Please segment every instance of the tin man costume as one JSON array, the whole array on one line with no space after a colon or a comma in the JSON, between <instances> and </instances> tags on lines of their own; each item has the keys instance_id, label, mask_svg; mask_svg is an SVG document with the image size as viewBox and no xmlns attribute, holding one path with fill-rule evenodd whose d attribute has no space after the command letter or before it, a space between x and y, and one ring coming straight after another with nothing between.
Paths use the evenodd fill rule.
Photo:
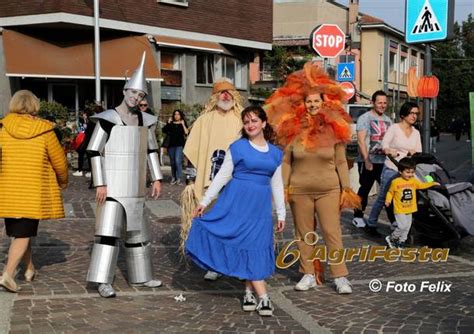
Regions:
<instances>
[{"instance_id":1,"label":"tin man costume","mask_svg":"<svg viewBox=\"0 0 474 334\"><path fill-rule=\"evenodd\" d=\"M124 87L124 99L119 107L94 115L91 119L97 124L87 149L91 157L91 165L94 185L97 189L97 207L95 233L96 240L93 247L87 281L99 283L98 293L104 298L116 296L111 284L114 279L119 248L118 241L122 236L128 272L128 283L149 287L161 286L161 282L152 278L151 248L149 227L144 218L144 212L146 181L146 166L148 161L151 180L154 181L152 196L158 197L160 189L160 181L162 177L158 156L158 146L154 131L157 117L134 110L142 98L148 94L144 73L145 52L139 67Z\"/></svg>"}]
</instances>

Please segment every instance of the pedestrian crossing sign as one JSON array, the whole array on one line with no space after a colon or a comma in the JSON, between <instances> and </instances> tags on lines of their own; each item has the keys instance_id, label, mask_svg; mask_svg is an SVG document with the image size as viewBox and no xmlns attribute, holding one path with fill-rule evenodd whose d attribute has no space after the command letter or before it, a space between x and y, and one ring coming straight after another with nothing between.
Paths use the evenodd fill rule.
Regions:
<instances>
[{"instance_id":1,"label":"pedestrian crossing sign","mask_svg":"<svg viewBox=\"0 0 474 334\"><path fill-rule=\"evenodd\" d=\"M454 18L454 0L406 0L405 31L405 39L407 43L421 43L433 41L438 41L447 39L451 37Z\"/></svg>"},{"instance_id":2,"label":"pedestrian crossing sign","mask_svg":"<svg viewBox=\"0 0 474 334\"><path fill-rule=\"evenodd\" d=\"M355 73L355 68L354 63L339 63L337 67L337 81L342 82L348 81L350 82L354 81Z\"/></svg>"}]
</instances>

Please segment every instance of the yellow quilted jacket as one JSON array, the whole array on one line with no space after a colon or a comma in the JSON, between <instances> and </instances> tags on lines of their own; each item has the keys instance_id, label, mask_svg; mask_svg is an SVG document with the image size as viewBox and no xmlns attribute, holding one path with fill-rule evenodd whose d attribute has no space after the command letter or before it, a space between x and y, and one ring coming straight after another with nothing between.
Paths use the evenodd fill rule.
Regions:
<instances>
[{"instance_id":1,"label":"yellow quilted jacket","mask_svg":"<svg viewBox=\"0 0 474 334\"><path fill-rule=\"evenodd\" d=\"M60 188L66 186L68 181L68 166L64 152L54 132L54 123L27 115L11 113L0 121L0 217L7 218L22 218L41 219L60 218L64 217L64 211Z\"/></svg>"}]
</instances>

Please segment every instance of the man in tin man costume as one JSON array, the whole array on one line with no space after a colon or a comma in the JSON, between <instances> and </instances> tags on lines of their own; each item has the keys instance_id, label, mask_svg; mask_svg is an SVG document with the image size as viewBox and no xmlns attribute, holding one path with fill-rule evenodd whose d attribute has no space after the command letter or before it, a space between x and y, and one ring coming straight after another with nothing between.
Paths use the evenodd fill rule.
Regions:
<instances>
[{"instance_id":1,"label":"man in tin man costume","mask_svg":"<svg viewBox=\"0 0 474 334\"><path fill-rule=\"evenodd\" d=\"M128 280L131 284L153 288L162 285L161 281L152 279L151 247L149 227L144 218L144 212L146 184L146 169L147 161L152 181L152 197L156 199L160 195L162 175L158 157L158 147L154 131L157 121L157 117L135 110L139 103L148 93L144 73L145 52L139 67L125 85L123 90L124 98L119 106L91 117L97 124L87 149L91 157L93 180L96 191L97 208L95 232L96 239L93 247L87 281L99 283L98 290L100 295L106 298L116 296L112 284L114 277L119 249L118 242L122 235L128 272Z\"/></svg>"}]
</instances>

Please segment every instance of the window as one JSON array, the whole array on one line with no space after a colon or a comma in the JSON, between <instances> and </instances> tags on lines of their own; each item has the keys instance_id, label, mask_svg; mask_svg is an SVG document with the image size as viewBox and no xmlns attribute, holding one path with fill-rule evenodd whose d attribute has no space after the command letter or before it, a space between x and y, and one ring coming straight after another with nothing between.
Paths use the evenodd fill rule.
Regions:
<instances>
[{"instance_id":1,"label":"window","mask_svg":"<svg viewBox=\"0 0 474 334\"><path fill-rule=\"evenodd\" d=\"M398 43L392 40L390 40L390 47L391 49L395 49L398 50Z\"/></svg>"},{"instance_id":2,"label":"window","mask_svg":"<svg viewBox=\"0 0 474 334\"><path fill-rule=\"evenodd\" d=\"M339 62L342 63L354 63L355 61L355 56L353 55L340 55L339 58Z\"/></svg>"},{"instance_id":3,"label":"window","mask_svg":"<svg viewBox=\"0 0 474 334\"><path fill-rule=\"evenodd\" d=\"M229 78L236 87L236 88L247 89L247 82L248 72L245 67L238 59L230 57L215 55L197 55L197 63L196 82L199 84L211 84L216 80L223 77Z\"/></svg>"},{"instance_id":4,"label":"window","mask_svg":"<svg viewBox=\"0 0 474 334\"><path fill-rule=\"evenodd\" d=\"M70 112L74 112L79 109L78 94L78 85L74 84L70 84L50 83L48 86L48 101L51 102L55 101L61 104L67 108Z\"/></svg>"},{"instance_id":5,"label":"window","mask_svg":"<svg viewBox=\"0 0 474 334\"><path fill-rule=\"evenodd\" d=\"M416 67L417 65L417 61L418 55L416 50L411 50L410 65L410 67Z\"/></svg>"},{"instance_id":6,"label":"window","mask_svg":"<svg viewBox=\"0 0 474 334\"><path fill-rule=\"evenodd\" d=\"M161 68L164 69L179 70L179 56L176 54L164 52L162 52L160 57L161 61Z\"/></svg>"},{"instance_id":7,"label":"window","mask_svg":"<svg viewBox=\"0 0 474 334\"><path fill-rule=\"evenodd\" d=\"M196 82L199 84L212 84L214 81L214 55L197 55L197 59L196 67L197 71L196 76Z\"/></svg>"},{"instance_id":8,"label":"window","mask_svg":"<svg viewBox=\"0 0 474 334\"><path fill-rule=\"evenodd\" d=\"M157 0L157 2L168 4L174 5L187 7L188 5L188 0Z\"/></svg>"},{"instance_id":9,"label":"window","mask_svg":"<svg viewBox=\"0 0 474 334\"><path fill-rule=\"evenodd\" d=\"M396 82L396 77L397 73L396 62L397 54L393 52L390 52L389 59L389 82Z\"/></svg>"},{"instance_id":10,"label":"window","mask_svg":"<svg viewBox=\"0 0 474 334\"><path fill-rule=\"evenodd\" d=\"M401 55L400 60L400 83L406 85L407 83L407 79L408 67L408 57Z\"/></svg>"},{"instance_id":11,"label":"window","mask_svg":"<svg viewBox=\"0 0 474 334\"><path fill-rule=\"evenodd\" d=\"M223 62L222 63L223 67L223 71L222 72L224 77L229 78L235 85L236 69L236 63L235 59L225 57Z\"/></svg>"}]
</instances>

